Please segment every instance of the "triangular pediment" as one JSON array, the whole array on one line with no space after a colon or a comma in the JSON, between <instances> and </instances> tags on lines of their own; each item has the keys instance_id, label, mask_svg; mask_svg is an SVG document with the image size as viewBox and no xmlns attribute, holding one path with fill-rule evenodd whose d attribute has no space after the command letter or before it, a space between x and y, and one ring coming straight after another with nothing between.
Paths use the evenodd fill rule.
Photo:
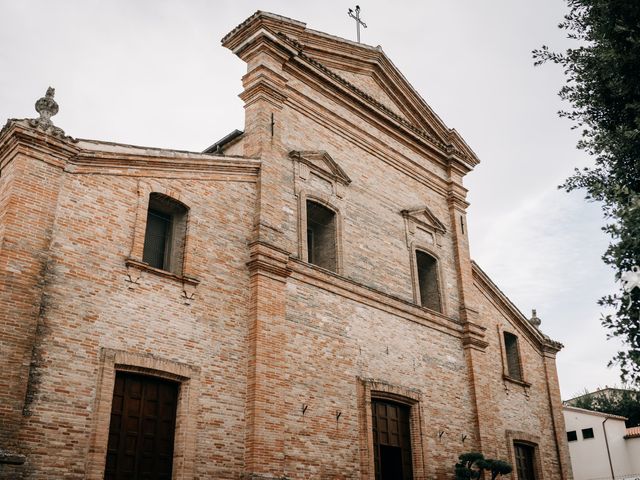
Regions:
<instances>
[{"instance_id":1,"label":"triangular pediment","mask_svg":"<svg viewBox=\"0 0 640 480\"><path fill-rule=\"evenodd\" d=\"M380 47L372 47L360 44L338 43L342 40L312 31L304 31L309 34L300 40L304 46L304 54L329 69L333 73L348 83L357 93L361 93L369 101L390 112L414 127L425 131L427 135L444 145L447 141L448 128L394 65Z\"/></svg>"},{"instance_id":2,"label":"triangular pediment","mask_svg":"<svg viewBox=\"0 0 640 480\"><path fill-rule=\"evenodd\" d=\"M404 210L401 212L404 217L425 229L443 234L447 231L445 226L427 206L412 210Z\"/></svg>"},{"instance_id":3,"label":"triangular pediment","mask_svg":"<svg viewBox=\"0 0 640 480\"><path fill-rule=\"evenodd\" d=\"M479 159L463 142L451 142L452 131L444 123L390 60L380 46L375 47L337 37L307 28L305 23L268 12L258 11L226 36L222 43L236 53L251 50L248 46L261 31L279 48L283 56L296 59L311 69L339 84L339 91L344 92L397 122L403 127L422 137L441 150L471 167L479 163ZM458 145L467 147L461 150Z\"/></svg>"},{"instance_id":4,"label":"triangular pediment","mask_svg":"<svg viewBox=\"0 0 640 480\"><path fill-rule=\"evenodd\" d=\"M313 171L328 179L336 181L346 186L350 184L351 180L346 173L331 156L325 151L294 151L289 152L290 158L307 165Z\"/></svg>"}]
</instances>

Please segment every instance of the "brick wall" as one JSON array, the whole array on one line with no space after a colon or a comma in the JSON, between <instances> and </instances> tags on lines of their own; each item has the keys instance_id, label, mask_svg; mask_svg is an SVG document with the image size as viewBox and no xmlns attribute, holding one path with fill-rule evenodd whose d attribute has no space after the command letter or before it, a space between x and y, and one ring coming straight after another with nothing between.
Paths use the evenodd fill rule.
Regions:
<instances>
[{"instance_id":1,"label":"brick wall","mask_svg":"<svg viewBox=\"0 0 640 480\"><path fill-rule=\"evenodd\" d=\"M538 476L545 479L570 478L554 361L559 346L539 334L470 260L465 228L466 204L462 179L474 163L459 152L466 147L418 100L380 52L306 31L303 24L262 13L236 30L225 41L249 66L243 81L246 119L244 134L230 151L245 158L183 153L54 138L18 121L0 136L0 261L2 346L10 353L3 362L0 447L27 456L23 466L0 466L0 478L103 478L115 371L140 372L180 382L174 460L174 478L373 478L372 398L391 399L409 404L414 479L450 478L458 454L475 449L513 462L513 440L537 444ZM189 207L182 276L150 268L141 261L149 193L168 195ZM337 264L334 272L308 264L306 256L306 199L318 202L336 211ZM440 313L418 306L415 249L423 249L436 257L443 307ZM277 34L279 29L309 44L307 51L371 93L369 100L304 58ZM505 378L503 331L517 335L524 378L520 382ZM413 131L405 122L419 123L428 134ZM362 62L348 65L354 50L362 55ZM447 149L432 139L444 135L450 143ZM387 112L372 100L394 103Z\"/></svg>"}]
</instances>

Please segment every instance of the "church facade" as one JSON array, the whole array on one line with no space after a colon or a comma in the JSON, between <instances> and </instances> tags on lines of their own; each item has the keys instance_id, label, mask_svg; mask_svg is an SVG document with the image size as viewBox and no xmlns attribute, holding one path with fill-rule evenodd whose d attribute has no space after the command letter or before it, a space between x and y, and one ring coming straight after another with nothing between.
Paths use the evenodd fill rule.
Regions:
<instances>
[{"instance_id":1,"label":"church facade","mask_svg":"<svg viewBox=\"0 0 640 480\"><path fill-rule=\"evenodd\" d=\"M541 333L536 317L527 320L470 258L463 179L480 161L456 131L446 127L381 50L311 30L302 22L259 11L226 35L221 43L248 65L241 96L245 106L245 126L198 154L70 138L50 120L58 108L51 91L37 103L38 120L10 120L0 134L0 442L0 478L57 479L451 479L458 454L474 451L512 463L516 480L572 478L555 362L560 345Z\"/></svg>"}]
</instances>

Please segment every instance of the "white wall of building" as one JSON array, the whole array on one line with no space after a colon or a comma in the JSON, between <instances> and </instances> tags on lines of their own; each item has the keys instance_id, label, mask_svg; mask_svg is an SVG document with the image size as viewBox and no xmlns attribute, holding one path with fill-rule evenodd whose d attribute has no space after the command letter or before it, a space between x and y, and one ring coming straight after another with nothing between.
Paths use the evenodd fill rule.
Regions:
<instances>
[{"instance_id":1,"label":"white wall of building","mask_svg":"<svg viewBox=\"0 0 640 480\"><path fill-rule=\"evenodd\" d=\"M624 417L611 415L565 406L563 410L567 432L575 431L577 435L577 440L568 442L573 472L574 480L635 479L640 479L640 438L625 439L626 430ZM594 438L584 439L582 429L593 428Z\"/></svg>"},{"instance_id":2,"label":"white wall of building","mask_svg":"<svg viewBox=\"0 0 640 480\"><path fill-rule=\"evenodd\" d=\"M626 439L628 455L631 461L631 466L637 479L640 480L640 462L640 437Z\"/></svg>"}]
</instances>

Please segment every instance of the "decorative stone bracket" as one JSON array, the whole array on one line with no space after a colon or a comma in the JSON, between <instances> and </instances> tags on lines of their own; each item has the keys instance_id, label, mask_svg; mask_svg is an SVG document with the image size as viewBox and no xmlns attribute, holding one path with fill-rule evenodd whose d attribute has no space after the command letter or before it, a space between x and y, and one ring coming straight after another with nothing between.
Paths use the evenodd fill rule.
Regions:
<instances>
[{"instance_id":1,"label":"decorative stone bracket","mask_svg":"<svg viewBox=\"0 0 640 480\"><path fill-rule=\"evenodd\" d=\"M125 278L125 284L129 290L135 290L142 285L142 278L145 273L149 273L173 280L182 283L182 288L181 297L186 305L191 305L195 298L195 291L200 282L199 280L191 277L177 275L167 271L152 267L146 263L134 259L129 258L125 262L127 272Z\"/></svg>"}]
</instances>

